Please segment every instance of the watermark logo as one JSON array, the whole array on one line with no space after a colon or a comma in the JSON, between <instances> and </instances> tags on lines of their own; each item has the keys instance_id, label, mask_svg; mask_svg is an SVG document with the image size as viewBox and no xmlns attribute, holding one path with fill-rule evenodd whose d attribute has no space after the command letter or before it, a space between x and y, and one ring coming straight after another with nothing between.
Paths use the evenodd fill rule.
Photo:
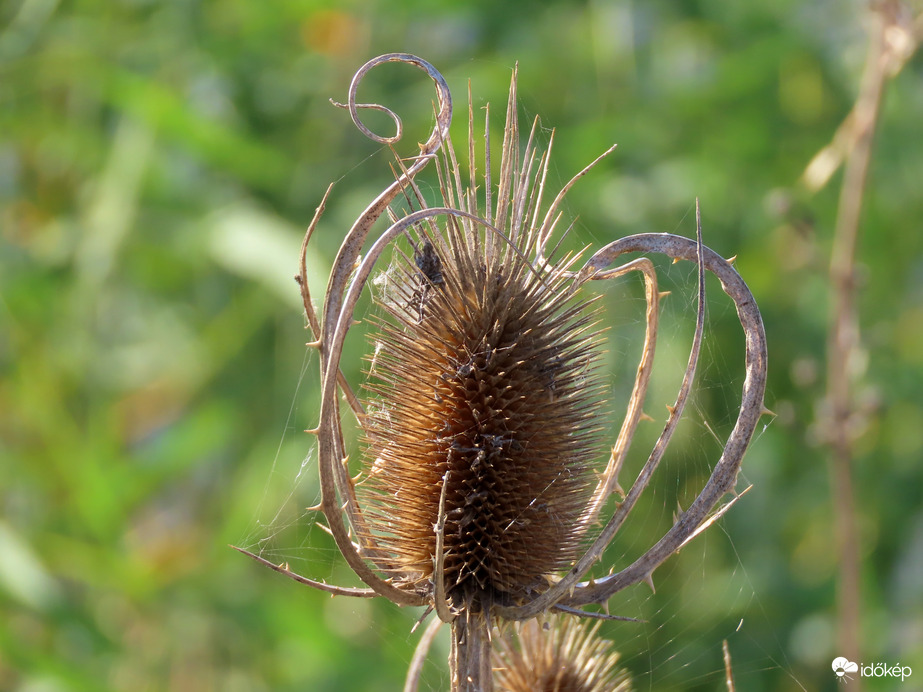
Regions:
<instances>
[{"instance_id":1,"label":"watermark logo","mask_svg":"<svg viewBox=\"0 0 923 692\"><path fill-rule=\"evenodd\" d=\"M858 664L850 661L844 657L838 657L833 660L832 665L833 670L840 681L845 681L847 678L847 673L853 673L858 672L859 668Z\"/></svg>"},{"instance_id":2,"label":"watermark logo","mask_svg":"<svg viewBox=\"0 0 923 692\"><path fill-rule=\"evenodd\" d=\"M884 678L888 677L897 679L899 678L902 682L912 674L910 666L903 666L899 664L891 665L880 662L872 664L860 664L850 661L844 657L837 657L832 662L832 669L840 682L845 682L853 677L849 674L857 673L862 677Z\"/></svg>"}]
</instances>

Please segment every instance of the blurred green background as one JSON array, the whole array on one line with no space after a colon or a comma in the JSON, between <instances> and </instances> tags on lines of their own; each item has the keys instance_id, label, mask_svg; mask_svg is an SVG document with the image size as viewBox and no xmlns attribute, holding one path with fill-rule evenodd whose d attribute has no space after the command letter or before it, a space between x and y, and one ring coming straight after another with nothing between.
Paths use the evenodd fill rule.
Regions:
<instances>
[{"instance_id":1,"label":"blurred green background","mask_svg":"<svg viewBox=\"0 0 923 692\"><path fill-rule=\"evenodd\" d=\"M226 546L240 544L314 577L356 584L306 507L318 499L313 439L300 432L316 423L317 360L309 351L294 275L301 235L329 182L338 181L310 255L312 286L319 293L343 232L390 178L387 152L364 138L328 99L343 100L354 69L378 53L418 53L443 71L456 97L456 141L463 142L466 80L471 78L477 117L488 100L499 128L511 67L519 61L521 115L556 129L551 190L616 141L617 152L573 190L567 206L580 239L596 247L631 232L664 231L693 235L693 199L701 198L707 245L737 260L764 313L770 348L769 408L744 465L742 483L755 485L722 522L655 573L656 595L643 584L613 598L612 611L646 620L604 627L641 690L723 690L721 640L728 639L740 690L834 690L836 558L828 452L818 441L818 409L824 390L828 260L841 175L811 196L797 182L809 161L831 138L856 98L867 44L868 9L860 2L597 0L586 2L346 2L221 0L6 0L0 7L0 690L399 690L417 637L409 632L417 615L382 601L331 599L258 566ZM856 484L862 560L862 661L913 666L910 681L872 681L866 689L923 690L923 61L918 54L886 88L858 244L863 353L857 368ZM618 565L653 542L701 483L721 448L710 435L731 428L742 376L741 340L732 310L711 284L710 325L695 404L650 496L608 555ZM432 84L415 69L390 65L372 73L361 95L406 114L405 155L430 132ZM613 398L624 395L644 308L637 280L604 289L617 320L610 349L621 373ZM665 309L664 370L681 372L691 328L693 271L661 264L674 293ZM441 640L425 675L423 689L448 689ZM677 384L659 384L648 410L659 419ZM364 343L356 338L346 374L358 382ZM630 464L637 469L659 424L640 436Z\"/></svg>"}]
</instances>

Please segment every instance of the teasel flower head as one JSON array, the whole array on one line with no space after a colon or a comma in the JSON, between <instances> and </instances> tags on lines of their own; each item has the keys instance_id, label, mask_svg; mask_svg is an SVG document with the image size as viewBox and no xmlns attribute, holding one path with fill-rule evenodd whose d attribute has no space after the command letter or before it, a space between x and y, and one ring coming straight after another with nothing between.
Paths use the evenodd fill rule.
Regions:
<instances>
[{"instance_id":1,"label":"teasel flower head","mask_svg":"<svg viewBox=\"0 0 923 692\"><path fill-rule=\"evenodd\" d=\"M379 303L385 311L373 338L374 355L367 388L372 395L365 418L367 482L358 487L359 504L365 507L366 533L359 540L375 545L395 586L417 592L426 591L440 578L453 608L487 602L511 605L541 591L576 559L584 532L583 515L593 490L592 464L598 454L601 383L597 365L600 343L589 304L575 298L569 258L537 267L532 261L537 235L535 217L527 217L531 179L502 180L512 197L508 216L484 234L467 219L448 218L445 225L422 225L407 239L413 252L398 257L390 269ZM442 575L437 577L436 544L441 537Z\"/></svg>"},{"instance_id":2,"label":"teasel flower head","mask_svg":"<svg viewBox=\"0 0 923 692\"><path fill-rule=\"evenodd\" d=\"M308 288L306 255L327 195L305 235L298 275L306 317L320 355L321 387L320 419L316 428L322 511L339 550L368 589L346 588L320 583L246 551L251 557L294 579L336 595L383 596L400 605L425 606L437 615L421 640L423 652L440 622L452 625L452 690L491 690L491 631L498 621L526 621L554 610L586 615L580 606L605 603L613 593L642 581L653 586L652 571L736 502L719 503L735 486L740 462L764 409L766 346L760 315L749 289L728 261L703 245L698 207L696 241L670 234L641 234L616 240L586 258L559 250L561 208L566 192L615 147L611 148L572 178L549 203L544 198L551 150L539 154L535 146L537 120L521 150L514 69L496 182L492 177L489 125L485 127L483 183L475 168L474 112L468 106L468 169L462 170L449 134L453 99L443 76L425 60L408 54L388 54L371 60L355 74L345 106L359 130L389 147L402 138L401 119L384 105L358 102L358 86L370 70L384 62L407 63L425 71L436 85L435 127L418 156L404 161L395 155L397 179L372 201L346 234L331 270L321 311L316 311ZM746 372L739 417L705 487L660 541L630 564L583 582L652 480L685 407L698 362L704 325L704 271L713 272L735 304L745 334ZM643 412L656 346L659 297L655 267L645 256L611 267L624 253L660 253L698 264L696 328L686 372L659 439L627 492L620 487L619 474ZM599 370L601 316L582 292L587 283L632 273L643 276L646 296L645 339L627 410L607 462L596 467L605 381ZM340 369L346 335L356 322L359 299L371 286L377 304L364 400L358 397ZM350 463L343 431L341 396L361 428L362 457ZM370 108L391 116L397 130L390 138L370 132L359 115ZM432 163L442 198L434 207L422 193L416 177ZM370 233L383 215L392 223L375 237ZM420 655L408 675L407 690L414 689ZM613 493L620 497L607 517L603 511Z\"/></svg>"},{"instance_id":3,"label":"teasel flower head","mask_svg":"<svg viewBox=\"0 0 923 692\"><path fill-rule=\"evenodd\" d=\"M543 621L536 619L514 624L507 635L495 636L493 664L495 688L504 692L630 692L631 684L627 672L617 667L619 654L612 649L612 643L599 637L600 622L590 625L570 617L552 616Z\"/></svg>"}]
</instances>

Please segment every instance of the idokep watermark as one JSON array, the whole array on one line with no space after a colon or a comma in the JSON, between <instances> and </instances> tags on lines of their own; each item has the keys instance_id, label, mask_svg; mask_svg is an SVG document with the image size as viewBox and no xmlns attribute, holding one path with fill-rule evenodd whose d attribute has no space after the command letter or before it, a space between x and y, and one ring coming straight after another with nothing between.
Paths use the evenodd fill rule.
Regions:
<instances>
[{"instance_id":1,"label":"idokep watermark","mask_svg":"<svg viewBox=\"0 0 923 692\"><path fill-rule=\"evenodd\" d=\"M902 681L911 676L912 672L911 667L898 664L892 665L881 662L869 664L851 662L846 657L836 657L832 663L832 669L840 681L844 682L851 678L853 674L858 673L862 677L869 677L880 678L885 677L898 678Z\"/></svg>"}]
</instances>

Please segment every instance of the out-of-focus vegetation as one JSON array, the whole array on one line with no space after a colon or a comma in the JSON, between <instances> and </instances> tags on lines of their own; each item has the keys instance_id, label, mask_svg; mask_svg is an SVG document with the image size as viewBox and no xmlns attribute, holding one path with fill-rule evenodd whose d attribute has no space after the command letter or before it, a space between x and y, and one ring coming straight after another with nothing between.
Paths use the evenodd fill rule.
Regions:
<instances>
[{"instance_id":1,"label":"out-of-focus vegetation","mask_svg":"<svg viewBox=\"0 0 923 692\"><path fill-rule=\"evenodd\" d=\"M303 510L317 499L311 438L300 431L316 423L316 358L307 349L294 274L301 235L329 182L338 180L309 262L318 294L345 228L390 179L386 158L327 99L344 99L352 72L374 54L395 51L418 53L442 70L455 94L457 137L462 141L466 82L470 76L477 115L489 99L499 125L511 68L518 60L523 119L555 128L554 189L615 141L616 153L574 189L567 204L580 239L597 247L625 234L648 231L692 232L693 199L702 199L706 244L737 261L763 310L770 346L769 407L779 414L758 434L744 464L744 481L755 485L722 522L655 574L656 595L642 586L613 599L612 610L647 620L604 627L642 690L724 690L721 641L728 638L739 690L835 690L837 558L827 455L818 432L829 305L827 268L841 175L813 195L797 183L810 159L829 142L856 98L867 42L868 7L859 2L521 2L339 3L311 1L9 0L0 7L0 684L2 690L398 690L418 636L409 633L416 616L384 602L331 599L259 567L226 546L261 547L309 576L354 584L327 537ZM912 689L923 675L923 64L918 54L887 87L865 200L858 257L863 356L855 364L857 408L855 478L862 554L862 660L913 666ZM721 449L708 431L727 432L739 392L743 358L732 312L713 285L708 354L690 424L671 451L660 485L610 558L636 554L658 536ZM405 154L429 132L431 83L407 67L371 76L363 99L384 102L407 116ZM687 321L662 347L682 370L692 298L675 288L670 318ZM447 688L441 649L424 678L430 689ZM636 331L644 303L626 280L627 301ZM359 379L363 343L356 343L350 379ZM868 689L905 689L874 680Z\"/></svg>"}]
</instances>

